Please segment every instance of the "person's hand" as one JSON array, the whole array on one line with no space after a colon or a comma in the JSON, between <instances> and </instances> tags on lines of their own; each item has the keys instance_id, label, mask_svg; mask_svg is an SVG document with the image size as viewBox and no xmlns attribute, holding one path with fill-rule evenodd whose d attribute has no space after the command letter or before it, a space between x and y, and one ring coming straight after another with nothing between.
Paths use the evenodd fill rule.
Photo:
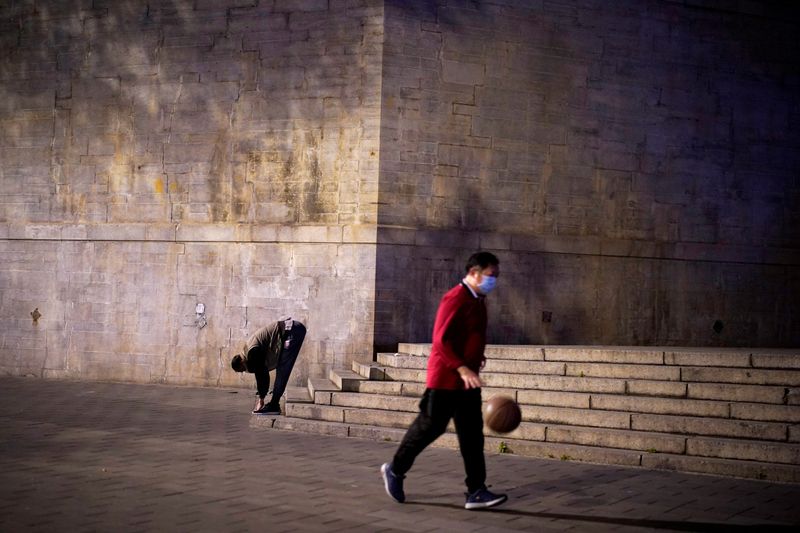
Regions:
<instances>
[{"instance_id":1,"label":"person's hand","mask_svg":"<svg viewBox=\"0 0 800 533\"><path fill-rule=\"evenodd\" d=\"M482 386L482 382L477 374L466 366L462 366L457 369L461 378L465 385L465 389L478 388Z\"/></svg>"},{"instance_id":2,"label":"person's hand","mask_svg":"<svg viewBox=\"0 0 800 533\"><path fill-rule=\"evenodd\" d=\"M264 399L262 398L258 398L256 402L256 404L253 410L253 414L259 411L264 408L265 404Z\"/></svg>"}]
</instances>

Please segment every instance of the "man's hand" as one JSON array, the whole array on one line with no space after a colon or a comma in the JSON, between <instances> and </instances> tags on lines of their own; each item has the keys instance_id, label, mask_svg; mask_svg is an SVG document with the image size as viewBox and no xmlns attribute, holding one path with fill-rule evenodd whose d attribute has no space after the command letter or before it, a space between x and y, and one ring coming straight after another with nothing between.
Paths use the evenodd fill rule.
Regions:
<instances>
[{"instance_id":1,"label":"man's hand","mask_svg":"<svg viewBox=\"0 0 800 533\"><path fill-rule=\"evenodd\" d=\"M462 366L457 369L459 374L465 385L465 389L477 388L481 387L482 383L477 373L473 371L466 366Z\"/></svg>"},{"instance_id":2,"label":"man's hand","mask_svg":"<svg viewBox=\"0 0 800 533\"><path fill-rule=\"evenodd\" d=\"M259 411L264 408L265 404L264 399L262 398L258 398L255 405L254 410L253 408L253 413L255 413Z\"/></svg>"}]
</instances>

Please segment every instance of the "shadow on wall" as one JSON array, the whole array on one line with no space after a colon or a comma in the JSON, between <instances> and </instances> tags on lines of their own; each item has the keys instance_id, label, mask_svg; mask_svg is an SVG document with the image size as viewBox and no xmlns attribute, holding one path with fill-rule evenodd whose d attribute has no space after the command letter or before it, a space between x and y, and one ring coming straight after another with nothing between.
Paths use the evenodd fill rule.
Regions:
<instances>
[{"instance_id":1,"label":"shadow on wall","mask_svg":"<svg viewBox=\"0 0 800 533\"><path fill-rule=\"evenodd\" d=\"M599 0L554 11L538 3L468 1L446 5L429 0L387 1L383 91L376 286L376 345L429 340L438 299L461 276L461 264L473 251L501 243L497 253L504 265L502 285L493 301L493 342L790 346L799 343L798 208L799 130L791 124L796 108L798 7L787 6L700 3L690 6L668 2L611 6ZM410 52L405 43L419 43Z\"/></svg>"}]
</instances>

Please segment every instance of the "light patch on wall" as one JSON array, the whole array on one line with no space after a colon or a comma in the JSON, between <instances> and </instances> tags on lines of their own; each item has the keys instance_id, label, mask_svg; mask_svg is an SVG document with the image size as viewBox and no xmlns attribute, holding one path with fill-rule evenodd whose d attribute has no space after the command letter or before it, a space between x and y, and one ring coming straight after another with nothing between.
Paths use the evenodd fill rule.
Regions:
<instances>
[{"instance_id":1,"label":"light patch on wall","mask_svg":"<svg viewBox=\"0 0 800 533\"><path fill-rule=\"evenodd\" d=\"M156 178L153 185L154 189L157 194L163 194L164 192L164 183L162 179L160 178Z\"/></svg>"}]
</instances>

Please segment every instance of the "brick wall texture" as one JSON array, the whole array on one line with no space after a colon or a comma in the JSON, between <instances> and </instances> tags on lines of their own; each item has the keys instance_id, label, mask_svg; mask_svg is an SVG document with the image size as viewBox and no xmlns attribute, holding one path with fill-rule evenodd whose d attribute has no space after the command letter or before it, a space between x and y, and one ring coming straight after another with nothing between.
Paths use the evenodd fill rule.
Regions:
<instances>
[{"instance_id":1,"label":"brick wall texture","mask_svg":"<svg viewBox=\"0 0 800 533\"><path fill-rule=\"evenodd\" d=\"M465 258L479 247L496 252L502 261L501 286L491 298L490 340L504 343L730 345L797 346L800 342L800 187L799 10L775 2L542 0L53 0L0 2L0 371L9 374L213 385L250 384L227 368L230 352L254 329L287 313L307 323L310 332L293 380L296 384L400 341L427 341L439 295L459 279Z\"/></svg>"}]
</instances>

